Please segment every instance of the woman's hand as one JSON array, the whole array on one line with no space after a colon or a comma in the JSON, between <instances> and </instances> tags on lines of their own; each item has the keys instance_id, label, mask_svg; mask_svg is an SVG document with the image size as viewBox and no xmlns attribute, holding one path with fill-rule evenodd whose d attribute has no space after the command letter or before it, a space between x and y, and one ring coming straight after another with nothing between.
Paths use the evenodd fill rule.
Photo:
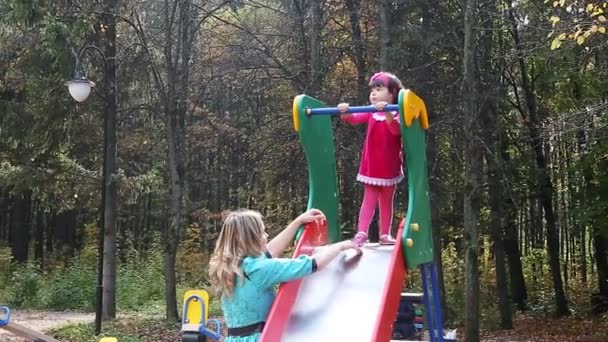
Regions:
<instances>
[{"instance_id":1,"label":"woman's hand","mask_svg":"<svg viewBox=\"0 0 608 342\"><path fill-rule=\"evenodd\" d=\"M321 269L328 265L331 261L341 253L339 252L345 251L349 249L354 249L357 255L361 255L362 253L361 249L351 240L345 240L328 246L319 250L313 254L313 258L316 260L318 269Z\"/></svg>"},{"instance_id":2,"label":"woman's hand","mask_svg":"<svg viewBox=\"0 0 608 342\"><path fill-rule=\"evenodd\" d=\"M293 240L296 233L301 225L315 221L320 221L325 220L325 216L319 209L310 209L293 220L289 225L267 244L267 250L274 257L282 255Z\"/></svg>"},{"instance_id":3,"label":"woman's hand","mask_svg":"<svg viewBox=\"0 0 608 342\"><path fill-rule=\"evenodd\" d=\"M343 251L350 249L353 249L357 251L357 253L360 253L361 251L359 246L352 240L344 240L344 241L337 243L340 245L340 249Z\"/></svg>"},{"instance_id":4,"label":"woman's hand","mask_svg":"<svg viewBox=\"0 0 608 342\"><path fill-rule=\"evenodd\" d=\"M303 225L314 221L320 222L326 219L326 218L322 211L321 211L317 209L311 209L298 216L296 219L299 225Z\"/></svg>"}]
</instances>

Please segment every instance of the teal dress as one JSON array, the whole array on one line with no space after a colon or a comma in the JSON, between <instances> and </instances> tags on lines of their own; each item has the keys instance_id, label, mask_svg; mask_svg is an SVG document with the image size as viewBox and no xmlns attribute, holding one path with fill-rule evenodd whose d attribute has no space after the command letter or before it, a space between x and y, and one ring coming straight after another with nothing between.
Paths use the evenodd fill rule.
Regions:
<instances>
[{"instance_id":1,"label":"teal dress","mask_svg":"<svg viewBox=\"0 0 608 342\"><path fill-rule=\"evenodd\" d=\"M275 298L275 285L309 275L316 270L316 262L310 257L304 255L294 259L286 258L273 258L267 252L257 257L247 257L242 261L241 268L246 276L243 280L237 279L237 283L231 296L222 296L221 305L227 328L239 328L266 321L268 315ZM262 333L255 333L247 336L229 336L223 341L228 342L258 342Z\"/></svg>"}]
</instances>

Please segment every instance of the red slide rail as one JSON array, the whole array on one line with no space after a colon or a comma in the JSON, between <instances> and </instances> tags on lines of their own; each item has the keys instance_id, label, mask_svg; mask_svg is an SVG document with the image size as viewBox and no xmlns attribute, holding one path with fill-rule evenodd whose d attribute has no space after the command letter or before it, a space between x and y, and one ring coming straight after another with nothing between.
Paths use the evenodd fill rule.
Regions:
<instances>
[{"instance_id":1,"label":"red slide rail","mask_svg":"<svg viewBox=\"0 0 608 342\"><path fill-rule=\"evenodd\" d=\"M302 278L291 282L280 285L279 290L266 322L260 341L265 342L280 342L298 293L302 283ZM311 255L315 247L327 244L328 236L327 222L324 221L320 224L313 222L306 225L293 253L293 258L302 255Z\"/></svg>"},{"instance_id":2,"label":"red slide rail","mask_svg":"<svg viewBox=\"0 0 608 342\"><path fill-rule=\"evenodd\" d=\"M399 306L402 289L407 276L407 269L404 261L402 239L398 239L391 256L388 276L385 283L382 295L382 303L380 307L379 316L376 322L373 335L374 337L373 341L378 342L383 342L390 341L392 334L394 324ZM401 237L403 233L402 225L396 236Z\"/></svg>"}]
</instances>

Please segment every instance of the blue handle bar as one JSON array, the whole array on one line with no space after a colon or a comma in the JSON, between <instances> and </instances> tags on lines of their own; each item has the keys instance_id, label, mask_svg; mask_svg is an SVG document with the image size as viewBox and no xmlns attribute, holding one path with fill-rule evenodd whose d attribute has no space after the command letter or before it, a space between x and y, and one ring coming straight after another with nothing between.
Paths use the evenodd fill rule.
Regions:
<instances>
[{"instance_id":1,"label":"blue handle bar","mask_svg":"<svg viewBox=\"0 0 608 342\"><path fill-rule=\"evenodd\" d=\"M208 319L208 323L214 323L215 325L215 331L210 330L205 327L201 326L201 330L199 332L208 337L215 340L219 340L220 339L222 335L221 328L221 323L218 321L214 319L210 319L209 321Z\"/></svg>"},{"instance_id":2,"label":"blue handle bar","mask_svg":"<svg viewBox=\"0 0 608 342\"><path fill-rule=\"evenodd\" d=\"M344 114L336 107L329 107L327 108L306 108L304 112L308 115L333 115ZM378 112L373 104L368 106L350 106L346 112L347 113L357 113L374 112ZM390 104L385 106L384 111L385 112L395 111L399 111L399 105L395 104Z\"/></svg>"},{"instance_id":3,"label":"blue handle bar","mask_svg":"<svg viewBox=\"0 0 608 342\"><path fill-rule=\"evenodd\" d=\"M205 322L205 306L203 298L197 295L194 295L187 298L184 304L184 308L182 316L182 325L188 323L199 324L199 329L198 333L202 334L215 340L219 340L222 334L221 331L221 324L218 320L211 319L207 322ZM187 316L188 308L191 301L199 301L201 304L202 313L201 311L202 322L187 322ZM216 331L213 331L206 328L206 323L214 323L215 325Z\"/></svg>"},{"instance_id":4,"label":"blue handle bar","mask_svg":"<svg viewBox=\"0 0 608 342\"><path fill-rule=\"evenodd\" d=\"M8 324L10 320L11 312L9 308L5 306L1 306L3 307L0 307L0 327L8 325ZM3 318L2 312L4 312L4 316Z\"/></svg>"}]
</instances>

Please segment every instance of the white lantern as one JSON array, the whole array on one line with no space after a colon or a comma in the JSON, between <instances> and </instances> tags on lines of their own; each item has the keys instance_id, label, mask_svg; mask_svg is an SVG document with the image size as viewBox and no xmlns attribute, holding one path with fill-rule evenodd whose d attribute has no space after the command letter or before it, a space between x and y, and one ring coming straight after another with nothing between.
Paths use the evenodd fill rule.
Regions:
<instances>
[{"instance_id":1,"label":"white lantern","mask_svg":"<svg viewBox=\"0 0 608 342\"><path fill-rule=\"evenodd\" d=\"M91 91L91 88L95 86L94 82L90 81L85 77L78 72L75 77L70 81L66 82L70 94L76 101L81 102L85 101L88 97Z\"/></svg>"}]
</instances>

